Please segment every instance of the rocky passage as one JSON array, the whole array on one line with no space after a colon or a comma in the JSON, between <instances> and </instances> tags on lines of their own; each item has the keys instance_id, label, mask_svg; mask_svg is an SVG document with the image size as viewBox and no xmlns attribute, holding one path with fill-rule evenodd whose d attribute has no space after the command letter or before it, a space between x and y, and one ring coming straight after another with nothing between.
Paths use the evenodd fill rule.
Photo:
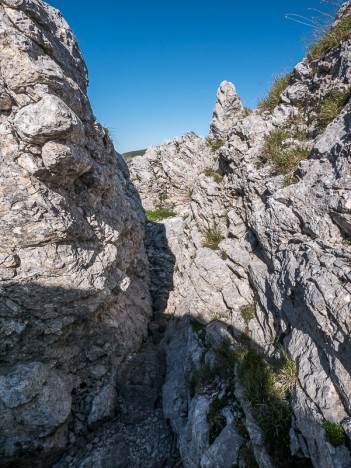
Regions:
<instances>
[{"instance_id":1,"label":"rocky passage","mask_svg":"<svg viewBox=\"0 0 351 468\"><path fill-rule=\"evenodd\" d=\"M70 445L59 462L55 464L55 468L72 467L94 467L107 468L140 466L149 468L166 467L174 467L178 465L179 457L173 433L169 424L165 420L163 415L161 393L165 370L164 355L155 344L151 334L137 352L129 355L119 371L117 382L119 394L116 400L117 416L113 420L97 426L91 425L80 435L78 439L72 438Z\"/></svg>"},{"instance_id":2,"label":"rocky passage","mask_svg":"<svg viewBox=\"0 0 351 468\"><path fill-rule=\"evenodd\" d=\"M39 0L0 0L0 281L0 465L11 467L166 467L205 468L287 467L348 468L351 464L350 350L351 254L350 130L351 114L351 2L344 3L332 28L333 37L343 34L332 45L318 44L288 76L280 78L256 111L244 108L233 84L224 81L219 88L207 139L190 132L130 160L129 169L92 113L87 96L87 71L73 34L59 12Z\"/></svg>"},{"instance_id":3,"label":"rocky passage","mask_svg":"<svg viewBox=\"0 0 351 468\"><path fill-rule=\"evenodd\" d=\"M282 86L278 96L271 94L257 111L244 111L233 85L224 82L219 89L209 136L206 140L191 133L148 151L130 162L130 172L145 208L151 213L172 209L159 224L163 226L174 267L165 313L175 319L167 331L167 371L163 394L164 412L178 437L178 446L183 463L186 467L283 466L350 467L350 298L350 145L351 43L347 36L331 46L319 45L288 75L275 83L275 92ZM336 35L350 27L350 1L343 5L333 26ZM178 197L177 187L183 186L182 176L176 170L189 162L192 168L191 179L187 179L188 199ZM152 271L162 285L163 271Z\"/></svg>"}]
</instances>

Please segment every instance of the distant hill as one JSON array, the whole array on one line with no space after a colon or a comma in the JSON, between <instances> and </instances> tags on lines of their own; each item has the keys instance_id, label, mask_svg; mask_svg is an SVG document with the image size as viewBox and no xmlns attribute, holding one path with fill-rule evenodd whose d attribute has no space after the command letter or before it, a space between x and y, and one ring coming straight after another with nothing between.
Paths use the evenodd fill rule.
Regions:
<instances>
[{"instance_id":1,"label":"distant hill","mask_svg":"<svg viewBox=\"0 0 351 468\"><path fill-rule=\"evenodd\" d=\"M134 151L127 152L122 154L122 157L126 160L124 161L128 162L133 158L136 156L141 156L145 154L146 150L147 149L143 149Z\"/></svg>"}]
</instances>

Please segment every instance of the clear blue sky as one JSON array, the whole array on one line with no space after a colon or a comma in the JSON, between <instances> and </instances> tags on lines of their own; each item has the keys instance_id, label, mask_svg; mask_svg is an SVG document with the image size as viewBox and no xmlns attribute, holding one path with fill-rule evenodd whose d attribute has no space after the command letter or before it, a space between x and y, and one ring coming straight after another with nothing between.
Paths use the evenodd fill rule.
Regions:
<instances>
[{"instance_id":1,"label":"clear blue sky","mask_svg":"<svg viewBox=\"0 0 351 468\"><path fill-rule=\"evenodd\" d=\"M265 94L274 74L290 69L302 58L306 49L306 39L310 34L310 29L285 19L285 13L298 13L311 15L307 7L321 7L321 0L162 0L48 0L49 4L61 10L76 36L88 66L90 82L89 95L96 116L102 124L111 128L117 150L122 153L127 151L146 147L151 144L159 144L166 138L172 138L191 130L203 135L207 134L217 89L221 81L228 80L234 83L245 105L254 107L258 98Z\"/></svg>"}]
</instances>

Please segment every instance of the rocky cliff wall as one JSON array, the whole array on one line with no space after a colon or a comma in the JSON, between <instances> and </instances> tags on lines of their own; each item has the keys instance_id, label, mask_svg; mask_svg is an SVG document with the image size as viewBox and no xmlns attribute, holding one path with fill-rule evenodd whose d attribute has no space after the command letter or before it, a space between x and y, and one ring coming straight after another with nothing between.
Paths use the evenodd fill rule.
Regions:
<instances>
[{"instance_id":1,"label":"rocky cliff wall","mask_svg":"<svg viewBox=\"0 0 351 468\"><path fill-rule=\"evenodd\" d=\"M164 389L164 411L178 436L178 445L185 467L195 467L270 466L350 467L351 412L350 401L351 376L350 359L350 268L351 206L350 202L351 42L347 38L312 54L294 68L276 102L271 100L246 117L234 88L226 83L219 89L210 136L207 140L191 134L151 150L131 163L131 173L147 210L155 210L165 203L178 215L161 221L173 256L171 281L165 282L160 269L152 267L159 247L149 250L154 284L168 288L168 301L162 311L177 318L167 334L167 377ZM183 176L177 170L163 171L164 167L182 168L185 163L191 167L191 179L187 180L188 202L173 195L175 187L185 191ZM350 27L348 2L342 8L333 28ZM165 172L170 196L164 200ZM150 222L147 235L152 237L155 230Z\"/></svg>"},{"instance_id":2,"label":"rocky cliff wall","mask_svg":"<svg viewBox=\"0 0 351 468\"><path fill-rule=\"evenodd\" d=\"M130 181L128 170L121 156L115 152L110 137L94 118L87 96L87 70L73 34L59 12L40 0L0 0L0 246L0 464L19 466L50 466L67 444L86 430L113 416L116 410L116 373L126 355L139 346L146 333L151 310L149 293L148 264L144 249L144 214L136 191Z\"/></svg>"}]
</instances>

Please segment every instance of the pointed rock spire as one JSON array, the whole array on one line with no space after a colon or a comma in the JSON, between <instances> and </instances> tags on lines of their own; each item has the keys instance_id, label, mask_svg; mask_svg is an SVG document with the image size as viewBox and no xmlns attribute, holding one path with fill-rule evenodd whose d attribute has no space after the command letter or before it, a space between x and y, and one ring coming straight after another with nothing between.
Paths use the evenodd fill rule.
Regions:
<instances>
[{"instance_id":1,"label":"pointed rock spire","mask_svg":"<svg viewBox=\"0 0 351 468\"><path fill-rule=\"evenodd\" d=\"M219 87L217 92L215 105L210 125L210 137L219 140L225 140L229 131L243 115L243 107L239 96L236 91L235 87L231 82L223 81Z\"/></svg>"}]
</instances>

